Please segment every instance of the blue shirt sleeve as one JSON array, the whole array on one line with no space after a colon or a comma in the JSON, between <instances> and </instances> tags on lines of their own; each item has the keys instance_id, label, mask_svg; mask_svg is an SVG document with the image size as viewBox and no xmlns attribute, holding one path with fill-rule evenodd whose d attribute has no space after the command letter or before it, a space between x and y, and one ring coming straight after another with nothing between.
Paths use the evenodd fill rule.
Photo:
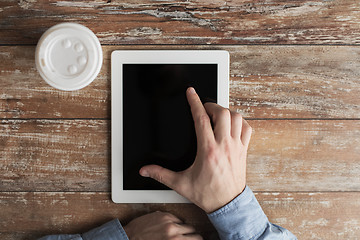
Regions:
<instances>
[{"instance_id":1,"label":"blue shirt sleeve","mask_svg":"<svg viewBox=\"0 0 360 240\"><path fill-rule=\"evenodd\" d=\"M69 235L56 235L46 236L38 240L129 240L125 232L118 219L109 222L101 226L83 234Z\"/></svg>"},{"instance_id":2,"label":"blue shirt sleeve","mask_svg":"<svg viewBox=\"0 0 360 240\"><path fill-rule=\"evenodd\" d=\"M245 190L231 202L218 210L208 215L209 219L217 230L221 239L224 240L267 240L274 239L293 240L297 238L289 231L277 225L270 223L250 188L246 186Z\"/></svg>"}]
</instances>

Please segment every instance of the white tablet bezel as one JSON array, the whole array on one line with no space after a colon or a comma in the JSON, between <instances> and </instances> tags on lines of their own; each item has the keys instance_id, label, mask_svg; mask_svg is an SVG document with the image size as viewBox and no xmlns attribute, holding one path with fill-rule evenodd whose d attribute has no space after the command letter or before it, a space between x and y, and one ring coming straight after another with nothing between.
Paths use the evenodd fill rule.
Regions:
<instances>
[{"instance_id":1,"label":"white tablet bezel","mask_svg":"<svg viewBox=\"0 0 360 240\"><path fill-rule=\"evenodd\" d=\"M217 101L219 105L229 108L229 52L221 50L120 50L112 51L111 58L111 92L112 96L111 109L111 151L112 153L111 158L112 178L111 182L112 188L112 200L116 203L188 203L188 200L172 190L123 190L123 163L122 159L123 153L123 142L122 129L123 125L122 110L123 103L122 94L122 64L214 64L218 64L218 72Z\"/></svg>"}]
</instances>

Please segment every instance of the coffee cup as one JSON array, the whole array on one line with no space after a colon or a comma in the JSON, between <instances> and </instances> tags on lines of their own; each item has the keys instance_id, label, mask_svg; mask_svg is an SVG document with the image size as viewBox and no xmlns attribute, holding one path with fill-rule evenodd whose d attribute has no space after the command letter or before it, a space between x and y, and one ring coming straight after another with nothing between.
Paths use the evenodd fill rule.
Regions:
<instances>
[{"instance_id":1,"label":"coffee cup","mask_svg":"<svg viewBox=\"0 0 360 240\"><path fill-rule=\"evenodd\" d=\"M75 23L62 23L49 28L41 37L36 48L35 60L37 69L43 79L50 85L60 90L71 91L78 90L90 84L97 76L101 68L103 59L102 49L99 41L95 34L88 28L82 25Z\"/></svg>"}]
</instances>

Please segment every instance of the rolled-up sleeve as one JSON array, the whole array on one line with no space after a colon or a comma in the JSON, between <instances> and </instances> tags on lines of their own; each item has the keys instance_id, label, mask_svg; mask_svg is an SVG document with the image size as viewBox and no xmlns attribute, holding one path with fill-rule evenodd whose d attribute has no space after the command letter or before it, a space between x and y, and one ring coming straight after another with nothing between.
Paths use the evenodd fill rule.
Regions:
<instances>
[{"instance_id":1,"label":"rolled-up sleeve","mask_svg":"<svg viewBox=\"0 0 360 240\"><path fill-rule=\"evenodd\" d=\"M296 237L289 231L277 225L270 223L250 188L246 187L244 191L231 202L220 209L208 215L209 219L217 230L221 239L226 240L273 239L296 239Z\"/></svg>"}]
</instances>

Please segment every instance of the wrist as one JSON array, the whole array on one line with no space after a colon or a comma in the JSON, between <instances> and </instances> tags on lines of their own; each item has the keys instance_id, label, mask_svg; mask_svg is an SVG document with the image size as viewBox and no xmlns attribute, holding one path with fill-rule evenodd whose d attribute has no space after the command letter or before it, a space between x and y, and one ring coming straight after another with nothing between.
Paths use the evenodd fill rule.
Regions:
<instances>
[{"instance_id":1,"label":"wrist","mask_svg":"<svg viewBox=\"0 0 360 240\"><path fill-rule=\"evenodd\" d=\"M242 194L246 187L246 185L245 185L241 187L240 190L235 191L234 190L232 194L226 194L220 195L222 194L216 194L213 198L207 198L201 206L200 208L201 208L208 214L209 214L218 210L227 205L240 195ZM227 196L222 199L220 198L221 199L217 198L220 196ZM210 200L211 199L211 202L207 202L206 200Z\"/></svg>"}]
</instances>

